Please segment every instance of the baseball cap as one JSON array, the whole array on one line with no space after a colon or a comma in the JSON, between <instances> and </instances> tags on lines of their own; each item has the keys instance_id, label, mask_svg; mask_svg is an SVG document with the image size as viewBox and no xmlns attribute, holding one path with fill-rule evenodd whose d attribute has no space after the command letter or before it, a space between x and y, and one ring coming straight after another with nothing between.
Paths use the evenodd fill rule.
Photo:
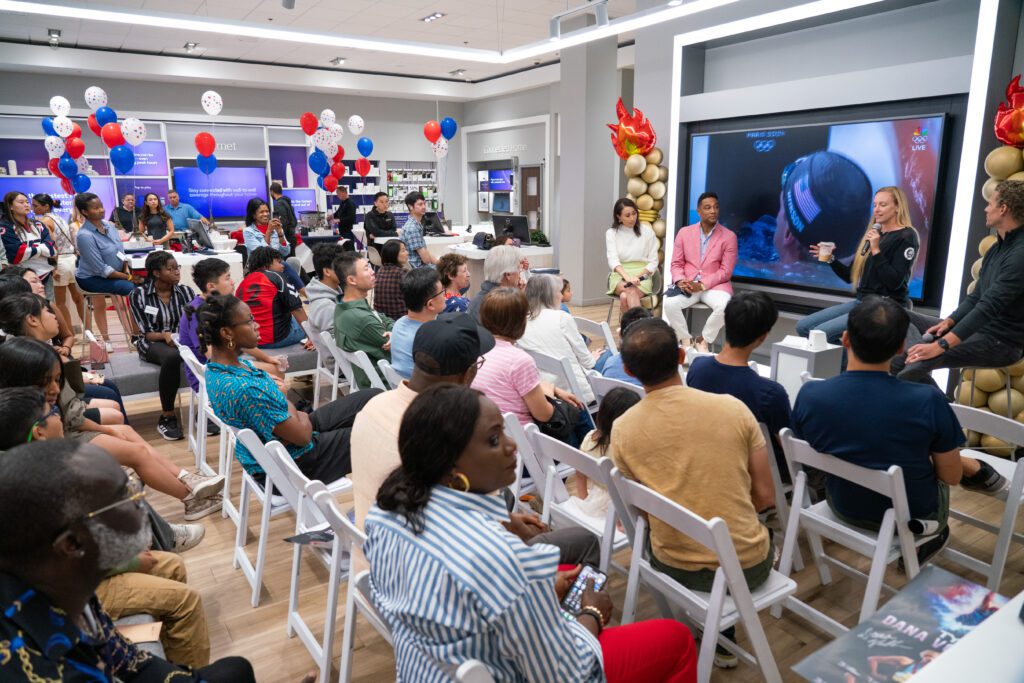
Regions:
<instances>
[{"instance_id":1,"label":"baseball cap","mask_svg":"<svg viewBox=\"0 0 1024 683\"><path fill-rule=\"evenodd\" d=\"M495 344L494 336L487 330L477 324L472 316L464 313L445 313L434 320L423 324L417 331L413 343L412 353L415 366L427 374L438 376L456 375L464 372L477 361L479 357L493 348Z\"/></svg>"}]
</instances>

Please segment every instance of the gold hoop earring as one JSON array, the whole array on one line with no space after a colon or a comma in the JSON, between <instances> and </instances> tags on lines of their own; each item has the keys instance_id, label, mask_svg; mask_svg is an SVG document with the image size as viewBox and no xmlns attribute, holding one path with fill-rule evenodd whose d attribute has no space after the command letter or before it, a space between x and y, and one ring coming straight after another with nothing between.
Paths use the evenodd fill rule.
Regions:
<instances>
[{"instance_id":1,"label":"gold hoop earring","mask_svg":"<svg viewBox=\"0 0 1024 683\"><path fill-rule=\"evenodd\" d=\"M470 492L470 482L467 476L462 473L456 473L452 475L452 480L449 482L448 487L463 492ZM458 488L454 485L456 481L460 482L463 488Z\"/></svg>"},{"instance_id":2,"label":"gold hoop earring","mask_svg":"<svg viewBox=\"0 0 1024 683\"><path fill-rule=\"evenodd\" d=\"M227 345L229 349L234 349L235 345L235 343L232 338L227 341Z\"/></svg>"}]
</instances>

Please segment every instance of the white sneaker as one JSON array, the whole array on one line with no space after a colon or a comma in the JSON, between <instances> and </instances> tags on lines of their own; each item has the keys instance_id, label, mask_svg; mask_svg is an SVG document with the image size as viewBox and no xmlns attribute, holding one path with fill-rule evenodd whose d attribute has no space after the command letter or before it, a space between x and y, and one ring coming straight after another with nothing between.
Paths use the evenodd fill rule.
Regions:
<instances>
[{"instance_id":1,"label":"white sneaker","mask_svg":"<svg viewBox=\"0 0 1024 683\"><path fill-rule=\"evenodd\" d=\"M108 354L114 352L114 346L112 342L105 340L104 341L104 346L105 350Z\"/></svg>"},{"instance_id":2,"label":"white sneaker","mask_svg":"<svg viewBox=\"0 0 1024 683\"><path fill-rule=\"evenodd\" d=\"M198 545L203 539L205 535L205 527L201 524L170 524L174 537L174 543L173 552L180 554Z\"/></svg>"}]
</instances>

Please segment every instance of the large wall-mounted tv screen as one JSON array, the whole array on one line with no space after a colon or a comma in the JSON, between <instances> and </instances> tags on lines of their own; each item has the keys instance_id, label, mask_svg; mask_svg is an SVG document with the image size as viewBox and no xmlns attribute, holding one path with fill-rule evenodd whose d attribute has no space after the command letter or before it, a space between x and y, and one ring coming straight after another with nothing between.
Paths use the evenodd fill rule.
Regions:
<instances>
[{"instance_id":1,"label":"large wall-mounted tv screen","mask_svg":"<svg viewBox=\"0 0 1024 683\"><path fill-rule=\"evenodd\" d=\"M512 169L505 170L488 170L488 181L490 191L512 191L514 183Z\"/></svg>"},{"instance_id":2,"label":"large wall-mounted tv screen","mask_svg":"<svg viewBox=\"0 0 1024 683\"><path fill-rule=\"evenodd\" d=\"M181 166L173 168L174 187L179 193L181 202L190 204L203 214L222 219L239 219L244 217L248 201L255 196L267 202L268 196L266 170L266 166L233 166L221 165L208 176L204 174L195 166Z\"/></svg>"},{"instance_id":3,"label":"large wall-mounted tv screen","mask_svg":"<svg viewBox=\"0 0 1024 683\"><path fill-rule=\"evenodd\" d=\"M808 246L823 241L836 243L836 257L848 263L862 246L865 231L872 220L874 190L891 185L902 188L908 197L911 224L919 232L921 245L909 285L910 297L920 299L923 295L930 240L933 236L945 116L937 115L842 123L766 128L691 135L686 217L691 224L699 220L696 201L705 190L717 193L720 199L720 223L735 231L739 241L739 258L733 275L740 279L803 288L850 292L850 286L810 256Z\"/></svg>"}]
</instances>

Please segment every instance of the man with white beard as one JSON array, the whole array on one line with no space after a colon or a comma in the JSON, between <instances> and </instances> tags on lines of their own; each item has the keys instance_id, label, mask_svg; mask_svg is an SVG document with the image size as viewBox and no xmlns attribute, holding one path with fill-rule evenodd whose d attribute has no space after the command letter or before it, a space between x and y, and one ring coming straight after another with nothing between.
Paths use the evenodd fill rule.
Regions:
<instances>
[{"instance_id":1,"label":"man with white beard","mask_svg":"<svg viewBox=\"0 0 1024 683\"><path fill-rule=\"evenodd\" d=\"M123 566L149 547L150 531L141 502L145 491L103 449L71 440L48 440L19 446L0 456L0 516L6 529L0 536L0 678L4 681L62 680L71 683L114 680L137 683L160 681L256 682L252 667L243 657L224 658L195 671L139 650L119 634L95 595L96 588L112 570Z\"/></svg>"}]
</instances>

